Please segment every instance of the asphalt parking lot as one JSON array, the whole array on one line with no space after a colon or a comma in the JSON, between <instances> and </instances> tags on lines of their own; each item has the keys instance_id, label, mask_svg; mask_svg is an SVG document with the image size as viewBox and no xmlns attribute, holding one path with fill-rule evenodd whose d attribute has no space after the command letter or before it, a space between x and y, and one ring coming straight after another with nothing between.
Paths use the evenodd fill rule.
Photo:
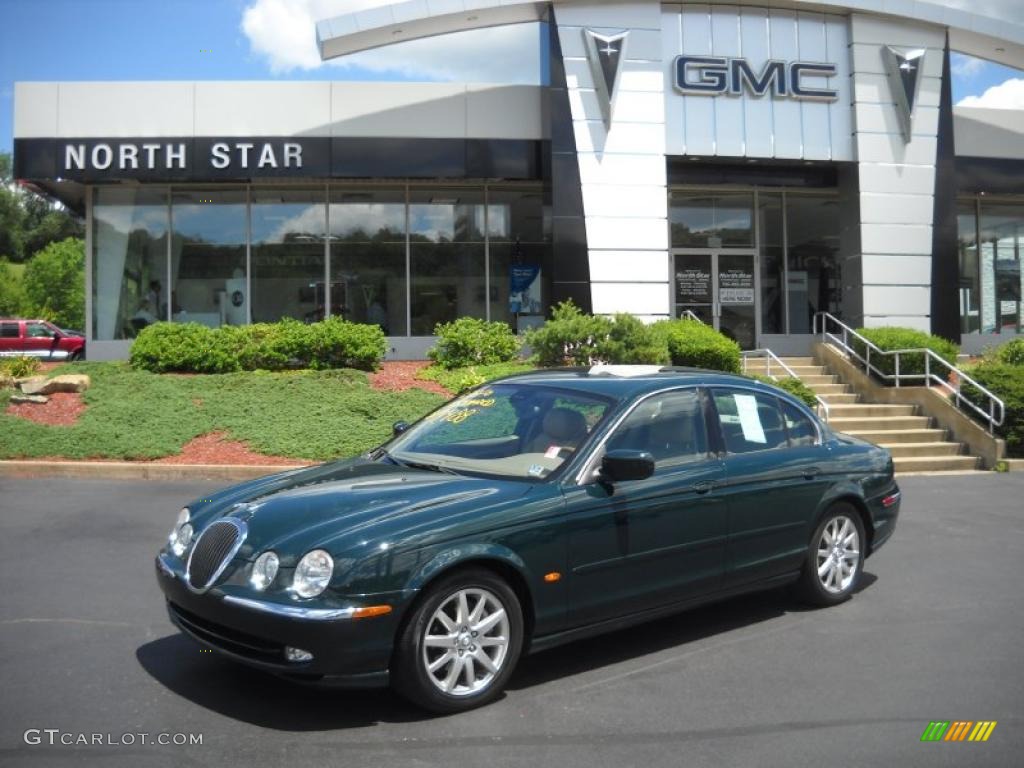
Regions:
<instances>
[{"instance_id":1,"label":"asphalt parking lot","mask_svg":"<svg viewBox=\"0 0 1024 768\"><path fill-rule=\"evenodd\" d=\"M214 485L0 479L0 764L42 766L232 766L299 765L314 760L336 766L587 766L998 766L1019 765L1024 736L1024 474L905 478L902 518L894 539L867 563L864 588L838 609L806 610L781 591L746 597L530 657L522 662L505 698L487 708L452 717L429 718L387 692L351 693L301 688L223 661L181 636L168 624L151 561L181 505ZM91 734L202 734L202 745L78 745L26 744L28 729ZM997 720L988 743L920 743L929 720Z\"/></svg>"}]
</instances>

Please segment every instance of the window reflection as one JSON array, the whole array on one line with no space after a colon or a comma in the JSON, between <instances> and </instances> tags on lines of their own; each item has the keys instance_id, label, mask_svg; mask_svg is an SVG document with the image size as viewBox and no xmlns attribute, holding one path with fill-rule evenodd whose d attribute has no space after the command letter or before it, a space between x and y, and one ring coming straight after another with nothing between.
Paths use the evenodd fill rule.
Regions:
<instances>
[{"instance_id":1,"label":"window reflection","mask_svg":"<svg viewBox=\"0 0 1024 768\"><path fill-rule=\"evenodd\" d=\"M283 318L292 318L311 322L324 318L323 293L318 288L323 286L325 273L325 189L253 190L251 216L251 296L253 322L275 322Z\"/></svg>"},{"instance_id":2,"label":"window reflection","mask_svg":"<svg viewBox=\"0 0 1024 768\"><path fill-rule=\"evenodd\" d=\"M754 245L753 222L753 193L710 195L682 192L671 192L669 210L672 246L677 247L741 247Z\"/></svg>"},{"instance_id":3,"label":"window reflection","mask_svg":"<svg viewBox=\"0 0 1024 768\"><path fill-rule=\"evenodd\" d=\"M516 331L519 325L542 321L546 304L542 289L543 277L539 272L547 252L545 240L542 194L539 187L491 187L488 191L488 206L487 221L489 237L490 279L490 320L509 322ZM514 266L517 270L517 288L534 269L538 274L533 284L511 296L511 273Z\"/></svg>"},{"instance_id":4,"label":"window reflection","mask_svg":"<svg viewBox=\"0 0 1024 768\"><path fill-rule=\"evenodd\" d=\"M960 202L958 213L960 264L960 294L961 326L963 333L1020 333L1024 328L1024 308L1022 304L1022 288L1024 284L1024 261L1024 204L995 202L975 198Z\"/></svg>"},{"instance_id":5,"label":"window reflection","mask_svg":"<svg viewBox=\"0 0 1024 768\"><path fill-rule=\"evenodd\" d=\"M789 320L789 334L811 333L814 313L822 311L841 317L841 279L839 258L839 200L834 197L801 195L789 193L786 199L786 213L788 252L788 270L787 285Z\"/></svg>"},{"instance_id":6,"label":"window reflection","mask_svg":"<svg viewBox=\"0 0 1024 768\"><path fill-rule=\"evenodd\" d=\"M762 333L771 334L785 333L784 312L784 266L782 214L782 194L760 193L758 197L758 220L761 247L760 252Z\"/></svg>"},{"instance_id":7,"label":"window reflection","mask_svg":"<svg viewBox=\"0 0 1024 768\"><path fill-rule=\"evenodd\" d=\"M212 190L174 191L172 195L172 222L171 261L172 287L170 299L173 319L180 322L195 322L212 327L244 324L249 320L246 289L246 190Z\"/></svg>"},{"instance_id":8,"label":"window reflection","mask_svg":"<svg viewBox=\"0 0 1024 768\"><path fill-rule=\"evenodd\" d=\"M167 232L168 206L167 191L159 189L120 189L100 187L95 190L92 210L93 222L93 287L93 338L97 340L131 339L147 325L167 317L168 306L167 279Z\"/></svg>"},{"instance_id":9,"label":"window reflection","mask_svg":"<svg viewBox=\"0 0 1024 768\"><path fill-rule=\"evenodd\" d=\"M452 188L410 191L409 220L411 313L412 335L431 335L437 323L449 322L463 316L486 318L486 305L483 189Z\"/></svg>"},{"instance_id":10,"label":"window reflection","mask_svg":"<svg viewBox=\"0 0 1024 768\"><path fill-rule=\"evenodd\" d=\"M380 189L370 188L331 191L329 218L331 248L331 312L353 322L378 324L389 336L407 335L406 313L405 192L403 188Z\"/></svg>"}]
</instances>

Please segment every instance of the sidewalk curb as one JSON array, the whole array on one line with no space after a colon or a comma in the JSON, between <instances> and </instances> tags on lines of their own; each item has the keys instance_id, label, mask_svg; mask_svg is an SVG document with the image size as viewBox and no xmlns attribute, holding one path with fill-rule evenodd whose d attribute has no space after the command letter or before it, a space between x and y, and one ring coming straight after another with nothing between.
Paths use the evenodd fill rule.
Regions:
<instances>
[{"instance_id":1,"label":"sidewalk curb","mask_svg":"<svg viewBox=\"0 0 1024 768\"><path fill-rule=\"evenodd\" d=\"M91 479L173 481L178 480L197 480L242 481L278 472L303 468L294 465L181 465L144 462L102 462L6 460L0 462L0 477L17 478L53 477Z\"/></svg>"}]
</instances>

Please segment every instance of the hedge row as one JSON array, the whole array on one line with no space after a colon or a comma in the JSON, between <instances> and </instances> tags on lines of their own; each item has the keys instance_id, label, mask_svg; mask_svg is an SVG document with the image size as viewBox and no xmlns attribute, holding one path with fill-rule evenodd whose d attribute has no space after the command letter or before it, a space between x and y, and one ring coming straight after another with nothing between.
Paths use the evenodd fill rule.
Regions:
<instances>
[{"instance_id":1,"label":"hedge row","mask_svg":"<svg viewBox=\"0 0 1024 768\"><path fill-rule=\"evenodd\" d=\"M1003 424L995 429L996 434L1007 441L1007 452L1012 457L1024 457L1024 339L1015 339L989 352L982 361L967 369L970 376L992 392L1004 402L1005 416ZM965 396L986 413L989 406L988 397L982 394L977 388L965 383L962 390Z\"/></svg>"},{"instance_id":2,"label":"hedge row","mask_svg":"<svg viewBox=\"0 0 1024 768\"><path fill-rule=\"evenodd\" d=\"M325 369L347 367L373 371L383 358L386 350L386 341L380 326L351 323L338 318L331 318L309 325L289 318L272 324L261 323L244 326L224 326L213 329L194 323L156 323L143 329L132 345L130 359L131 367L156 372L225 373L246 370L279 370L293 368Z\"/></svg>"},{"instance_id":3,"label":"hedge row","mask_svg":"<svg viewBox=\"0 0 1024 768\"><path fill-rule=\"evenodd\" d=\"M885 326L887 327L859 328L857 332L885 351L928 348L950 363L955 365L959 351L959 346L944 338L909 328ZM900 355L900 374L923 374L925 370L925 353ZM873 352L870 363L887 375L895 374L895 355L879 355ZM866 357L867 348L864 342L859 339L853 338L853 348L862 357ZM941 370L936 370L936 374L941 374Z\"/></svg>"},{"instance_id":4,"label":"hedge row","mask_svg":"<svg viewBox=\"0 0 1024 768\"><path fill-rule=\"evenodd\" d=\"M584 314L571 300L554 307L551 319L541 326L526 333L526 341L533 350L535 362L542 366L587 366L599 362L613 364L670 364L733 372L740 371L740 349L737 344L709 326L693 320L664 320L648 325L631 315L621 313L611 317Z\"/></svg>"}]
</instances>

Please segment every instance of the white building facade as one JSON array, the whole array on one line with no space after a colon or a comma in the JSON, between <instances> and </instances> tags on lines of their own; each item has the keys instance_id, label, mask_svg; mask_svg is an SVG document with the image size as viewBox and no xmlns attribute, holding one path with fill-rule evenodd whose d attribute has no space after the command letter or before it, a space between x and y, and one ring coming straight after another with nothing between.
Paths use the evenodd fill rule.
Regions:
<instances>
[{"instance_id":1,"label":"white building facade","mask_svg":"<svg viewBox=\"0 0 1024 768\"><path fill-rule=\"evenodd\" d=\"M594 313L630 312L650 321L691 312L749 347L793 354L808 350L817 313L827 312L852 325L900 325L941 333L975 350L1021 332L1024 325L1024 111L953 107L950 84L950 50L1024 69L1024 11L1009 3L968 10L960 2L866 0L808 3L517 2L513 0L415 0L319 23L316 33L324 58L418 37L505 24L541 22L549 81L535 86L461 83L18 83L15 107L15 175L81 209L88 221L88 331L91 357L124 357L137 330L156 319L219 325L336 315L384 327L395 358L423 356L436 323L467 315L507 321L520 329L538 323L552 304L569 298Z\"/></svg>"}]
</instances>

